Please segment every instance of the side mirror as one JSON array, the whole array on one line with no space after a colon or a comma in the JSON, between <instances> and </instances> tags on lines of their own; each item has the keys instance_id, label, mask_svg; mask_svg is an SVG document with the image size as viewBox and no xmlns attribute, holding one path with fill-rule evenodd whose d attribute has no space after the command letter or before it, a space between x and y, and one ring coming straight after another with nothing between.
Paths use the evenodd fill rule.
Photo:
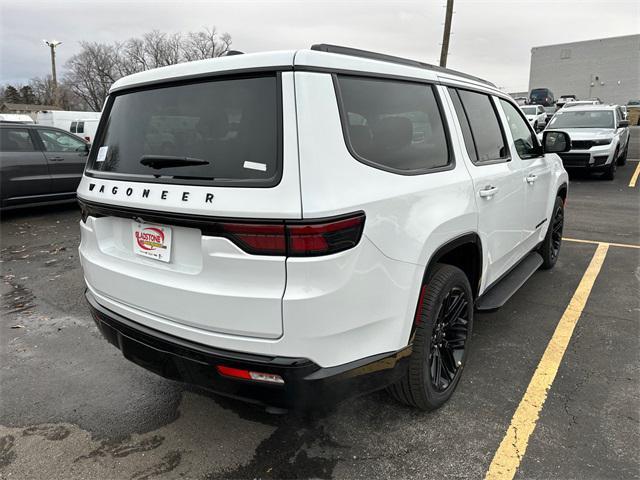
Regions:
<instances>
[{"instance_id":1,"label":"side mirror","mask_svg":"<svg viewBox=\"0 0 640 480\"><path fill-rule=\"evenodd\" d=\"M629 120L620 120L618 123L618 128L624 128L629 126Z\"/></svg>"},{"instance_id":2,"label":"side mirror","mask_svg":"<svg viewBox=\"0 0 640 480\"><path fill-rule=\"evenodd\" d=\"M83 153L84 155L88 155L90 151L91 145L92 144L88 143L84 145Z\"/></svg>"},{"instance_id":3,"label":"side mirror","mask_svg":"<svg viewBox=\"0 0 640 480\"><path fill-rule=\"evenodd\" d=\"M569 136L566 132L558 131L548 131L544 130L543 135L542 142L545 153L560 153L567 152L571 150L571 140Z\"/></svg>"}]
</instances>

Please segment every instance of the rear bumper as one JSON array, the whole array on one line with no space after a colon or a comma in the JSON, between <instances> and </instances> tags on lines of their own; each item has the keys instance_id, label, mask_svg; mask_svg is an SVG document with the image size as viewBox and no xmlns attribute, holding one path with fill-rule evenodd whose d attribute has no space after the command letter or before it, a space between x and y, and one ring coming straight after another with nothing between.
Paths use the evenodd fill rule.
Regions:
<instances>
[{"instance_id":1,"label":"rear bumper","mask_svg":"<svg viewBox=\"0 0 640 480\"><path fill-rule=\"evenodd\" d=\"M371 392L385 387L400 379L407 370L411 347L362 359L334 367L322 368L306 358L274 357L222 350L195 343L154 330L127 319L99 305L93 295L87 290L86 295L93 318L105 339L121 350L125 358L163 377L196 385L220 394L264 405L304 410L324 407L350 397ZM216 369L218 365L280 375L284 380L284 385L276 385L263 382L231 378L220 375Z\"/></svg>"}]
</instances>

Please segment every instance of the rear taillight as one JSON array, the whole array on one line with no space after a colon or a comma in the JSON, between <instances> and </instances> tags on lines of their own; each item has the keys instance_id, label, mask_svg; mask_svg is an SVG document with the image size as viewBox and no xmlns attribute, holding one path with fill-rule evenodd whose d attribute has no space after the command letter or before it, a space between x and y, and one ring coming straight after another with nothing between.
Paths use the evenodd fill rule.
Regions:
<instances>
[{"instance_id":1,"label":"rear taillight","mask_svg":"<svg viewBox=\"0 0 640 480\"><path fill-rule=\"evenodd\" d=\"M363 212L352 215L314 221L286 221L276 224L220 223L221 235L229 239L248 253L261 255L302 256L314 256L332 254L352 248L357 245L361 237L364 225L365 217Z\"/></svg>"},{"instance_id":2,"label":"rear taillight","mask_svg":"<svg viewBox=\"0 0 640 480\"><path fill-rule=\"evenodd\" d=\"M252 371L244 369L239 369L222 365L218 365L216 368L219 374L224 376L238 379L264 382L276 384L285 384L284 380L280 375L269 373Z\"/></svg>"},{"instance_id":3,"label":"rear taillight","mask_svg":"<svg viewBox=\"0 0 640 480\"><path fill-rule=\"evenodd\" d=\"M231 240L242 249L248 253L266 255L286 255L286 247L285 228L284 224L265 225L257 224L248 224L222 223L221 226L225 236Z\"/></svg>"},{"instance_id":4,"label":"rear taillight","mask_svg":"<svg viewBox=\"0 0 640 480\"><path fill-rule=\"evenodd\" d=\"M313 224L287 224L288 244L288 256L310 256L330 254L349 249L355 246L360 240L364 224L365 217L363 213L353 217Z\"/></svg>"}]
</instances>

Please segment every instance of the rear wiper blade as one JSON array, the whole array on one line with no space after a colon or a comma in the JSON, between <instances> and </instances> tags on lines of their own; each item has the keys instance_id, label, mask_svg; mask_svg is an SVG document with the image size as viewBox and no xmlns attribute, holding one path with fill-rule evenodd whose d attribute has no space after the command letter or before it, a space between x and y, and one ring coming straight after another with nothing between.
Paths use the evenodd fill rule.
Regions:
<instances>
[{"instance_id":1,"label":"rear wiper blade","mask_svg":"<svg viewBox=\"0 0 640 480\"><path fill-rule=\"evenodd\" d=\"M210 162L206 160L188 157L153 155L142 155L140 162L141 164L156 169L189 166L208 165Z\"/></svg>"}]
</instances>

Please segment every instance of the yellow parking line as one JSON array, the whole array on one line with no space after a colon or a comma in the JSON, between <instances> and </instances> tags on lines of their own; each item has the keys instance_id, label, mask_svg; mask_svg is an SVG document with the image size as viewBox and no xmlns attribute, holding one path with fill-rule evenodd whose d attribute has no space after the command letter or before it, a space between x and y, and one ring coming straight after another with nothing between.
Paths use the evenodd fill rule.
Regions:
<instances>
[{"instance_id":1,"label":"yellow parking line","mask_svg":"<svg viewBox=\"0 0 640 480\"><path fill-rule=\"evenodd\" d=\"M636 185L637 180L640 174L640 162L638 162L634 172L632 176L628 186L632 188L634 188Z\"/></svg>"},{"instance_id":2,"label":"yellow parking line","mask_svg":"<svg viewBox=\"0 0 640 480\"><path fill-rule=\"evenodd\" d=\"M607 242L598 241L590 240L576 239L563 237L562 241L574 242L579 243L598 244L596 245L604 244L609 246L636 249L640 249L640 245L632 244L627 244Z\"/></svg>"},{"instance_id":3,"label":"yellow parking line","mask_svg":"<svg viewBox=\"0 0 640 480\"><path fill-rule=\"evenodd\" d=\"M526 451L530 436L534 431L549 390L553 382L575 327L581 315L593 286L602 266L609 247L607 243L600 243L597 248L569 304L560 320L524 395L513 416L507 432L494 456L485 478L487 480L512 480Z\"/></svg>"}]
</instances>

